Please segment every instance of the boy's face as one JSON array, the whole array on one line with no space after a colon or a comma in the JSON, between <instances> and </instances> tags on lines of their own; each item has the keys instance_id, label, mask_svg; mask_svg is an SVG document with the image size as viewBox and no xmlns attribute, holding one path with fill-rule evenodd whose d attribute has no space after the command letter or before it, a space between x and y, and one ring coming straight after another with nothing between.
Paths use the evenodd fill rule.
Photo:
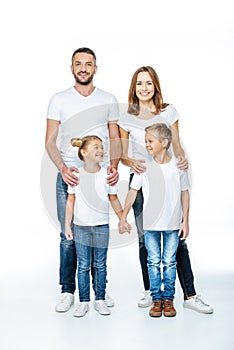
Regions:
<instances>
[{"instance_id":1,"label":"boy's face","mask_svg":"<svg viewBox=\"0 0 234 350\"><path fill-rule=\"evenodd\" d=\"M162 143L156 135L154 135L151 133L146 132L145 137L145 141L146 149L150 155L154 155L153 156L162 151L163 149L164 148Z\"/></svg>"}]
</instances>

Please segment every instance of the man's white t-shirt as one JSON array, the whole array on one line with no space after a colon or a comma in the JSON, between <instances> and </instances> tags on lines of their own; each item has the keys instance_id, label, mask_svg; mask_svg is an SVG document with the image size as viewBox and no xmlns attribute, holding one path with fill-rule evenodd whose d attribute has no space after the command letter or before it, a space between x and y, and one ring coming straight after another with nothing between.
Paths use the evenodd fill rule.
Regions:
<instances>
[{"instance_id":1,"label":"man's white t-shirt","mask_svg":"<svg viewBox=\"0 0 234 350\"><path fill-rule=\"evenodd\" d=\"M182 217L181 192L189 189L189 180L187 171L179 170L176 165L176 158L172 157L168 163L160 164L153 160L146 164L146 172L142 174L134 174L130 187L134 189L138 190L142 187L144 199L143 216L143 226L144 230L157 230L155 231L175 230L179 229L181 225Z\"/></svg>"},{"instance_id":2,"label":"man's white t-shirt","mask_svg":"<svg viewBox=\"0 0 234 350\"><path fill-rule=\"evenodd\" d=\"M116 194L117 190L116 186L111 186L106 183L107 169L102 167L99 171L95 173L86 172L82 166L79 170L79 176L78 174L80 180L78 185L74 187L68 186L67 192L71 194L75 194L74 220L74 224L82 226L92 226L108 224L109 222L109 201L108 194Z\"/></svg>"},{"instance_id":3,"label":"man's white t-shirt","mask_svg":"<svg viewBox=\"0 0 234 350\"><path fill-rule=\"evenodd\" d=\"M71 146L71 138L82 137L89 135L97 135L103 140L105 155L103 164L107 166L109 159L108 142L109 138L108 123L119 119L119 107L116 99L113 95L95 87L94 91L89 96L85 97L78 93L74 86L61 92L57 93L52 96L48 106L47 115L47 119L50 119L60 121L61 125L61 129L58 139L58 147L61 153L63 160L68 167L75 166L77 167L82 166L83 162L77 157L78 148Z\"/></svg>"},{"instance_id":4,"label":"man's white t-shirt","mask_svg":"<svg viewBox=\"0 0 234 350\"><path fill-rule=\"evenodd\" d=\"M130 137L129 150L129 156L134 159L138 160L139 159L143 159L150 162L151 156L147 152L145 146L145 128L151 125L158 123L165 123L169 127L175 123L180 117L173 105L168 105L165 110L160 113L149 119L141 119L134 115L130 114L126 112L122 114L117 124L123 129L128 132ZM173 153L171 147L170 149L170 153Z\"/></svg>"}]
</instances>

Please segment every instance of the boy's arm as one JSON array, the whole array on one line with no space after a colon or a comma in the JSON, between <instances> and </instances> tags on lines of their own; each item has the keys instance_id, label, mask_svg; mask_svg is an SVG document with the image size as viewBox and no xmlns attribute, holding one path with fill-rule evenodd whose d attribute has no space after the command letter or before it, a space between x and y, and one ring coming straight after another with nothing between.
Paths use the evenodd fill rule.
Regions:
<instances>
[{"instance_id":1,"label":"boy's arm","mask_svg":"<svg viewBox=\"0 0 234 350\"><path fill-rule=\"evenodd\" d=\"M136 198L138 190L131 188L129 191L125 200L125 203L123 213L119 223L119 232L122 233L126 232L127 231L126 229L128 224L127 221L127 216Z\"/></svg>"},{"instance_id":2,"label":"boy's arm","mask_svg":"<svg viewBox=\"0 0 234 350\"><path fill-rule=\"evenodd\" d=\"M68 194L68 196L66 204L66 208L65 223L65 235L68 241L73 239L73 234L71 229L71 225L74 211L75 195L76 194Z\"/></svg>"},{"instance_id":3,"label":"boy's arm","mask_svg":"<svg viewBox=\"0 0 234 350\"><path fill-rule=\"evenodd\" d=\"M180 239L183 240L187 238L189 233L189 214L190 198L189 191L187 190L181 192L181 197L183 216L183 221L180 228L179 233Z\"/></svg>"}]
</instances>

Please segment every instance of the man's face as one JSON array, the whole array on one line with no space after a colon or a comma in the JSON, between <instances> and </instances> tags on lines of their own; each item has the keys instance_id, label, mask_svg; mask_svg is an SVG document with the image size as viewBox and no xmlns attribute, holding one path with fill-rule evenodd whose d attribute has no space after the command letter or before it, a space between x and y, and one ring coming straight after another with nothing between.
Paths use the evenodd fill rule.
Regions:
<instances>
[{"instance_id":1,"label":"man's face","mask_svg":"<svg viewBox=\"0 0 234 350\"><path fill-rule=\"evenodd\" d=\"M97 68L94 58L91 54L83 53L77 53L73 59L73 64L72 62L71 70L77 83L81 84L82 85L87 85L91 82L92 82L95 72L96 74Z\"/></svg>"}]
</instances>

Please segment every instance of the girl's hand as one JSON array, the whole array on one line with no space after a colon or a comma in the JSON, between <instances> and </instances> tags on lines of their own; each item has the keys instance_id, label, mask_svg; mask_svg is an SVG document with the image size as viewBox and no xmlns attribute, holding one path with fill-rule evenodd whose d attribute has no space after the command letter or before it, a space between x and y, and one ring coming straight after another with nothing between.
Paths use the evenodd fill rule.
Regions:
<instances>
[{"instance_id":1,"label":"girl's hand","mask_svg":"<svg viewBox=\"0 0 234 350\"><path fill-rule=\"evenodd\" d=\"M126 232L130 233L131 229L131 225L125 220L120 220L118 226L120 235L121 234L122 234Z\"/></svg>"}]
</instances>

